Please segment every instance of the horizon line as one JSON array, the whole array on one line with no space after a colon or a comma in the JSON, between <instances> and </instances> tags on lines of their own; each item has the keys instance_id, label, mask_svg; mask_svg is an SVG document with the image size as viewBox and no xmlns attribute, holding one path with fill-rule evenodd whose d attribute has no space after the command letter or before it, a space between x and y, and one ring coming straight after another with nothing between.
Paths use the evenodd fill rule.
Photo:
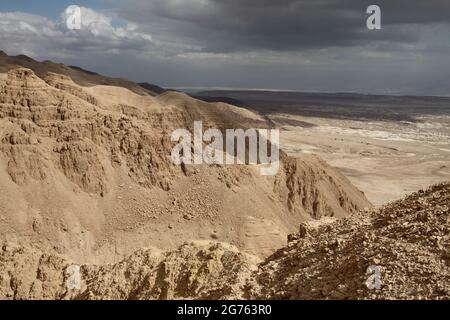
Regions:
<instances>
[{"instance_id":1,"label":"horizon line","mask_svg":"<svg viewBox=\"0 0 450 320\"><path fill-rule=\"evenodd\" d=\"M167 90L188 91L195 92L197 93L203 91L247 91L260 92L301 93L344 94L366 95L383 96L413 97L427 97L446 98L450 98L450 93L446 95L440 95L407 93L403 93L399 91L395 92L378 92L362 91L320 90L316 90L312 89L308 90L292 89L261 88L257 88L249 87L251 88L240 87L204 86L161 86Z\"/></svg>"}]
</instances>

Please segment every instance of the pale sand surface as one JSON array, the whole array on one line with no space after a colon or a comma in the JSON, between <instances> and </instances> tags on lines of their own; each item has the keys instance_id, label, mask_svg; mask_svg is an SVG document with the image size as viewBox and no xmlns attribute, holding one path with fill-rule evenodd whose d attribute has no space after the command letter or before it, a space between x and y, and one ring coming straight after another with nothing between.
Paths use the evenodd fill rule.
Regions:
<instances>
[{"instance_id":1,"label":"pale sand surface","mask_svg":"<svg viewBox=\"0 0 450 320\"><path fill-rule=\"evenodd\" d=\"M429 116L416 119L421 122L364 121L318 118L283 114L269 116L283 128L280 136L282 148L291 155L298 155L304 153L311 153L320 155L331 165L338 168L363 192L374 205L381 205L387 202L398 199L407 194L435 183L450 180L450 116Z\"/></svg>"}]
</instances>

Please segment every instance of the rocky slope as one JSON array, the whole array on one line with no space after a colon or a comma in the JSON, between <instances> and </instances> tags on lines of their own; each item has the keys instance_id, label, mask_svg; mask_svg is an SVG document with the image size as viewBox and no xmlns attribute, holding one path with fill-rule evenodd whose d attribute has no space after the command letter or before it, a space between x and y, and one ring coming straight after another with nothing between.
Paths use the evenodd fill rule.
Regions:
<instances>
[{"instance_id":1,"label":"rocky slope","mask_svg":"<svg viewBox=\"0 0 450 320\"><path fill-rule=\"evenodd\" d=\"M299 233L290 236L290 241L287 247L278 251L261 264L256 276L256 297L274 299L403 299L450 299L450 183L433 186L425 191L420 191L400 200L368 213L361 212L332 223L313 228L302 223ZM380 289L368 290L365 284L369 277L367 270L371 265L380 269Z\"/></svg>"},{"instance_id":2,"label":"rocky slope","mask_svg":"<svg viewBox=\"0 0 450 320\"><path fill-rule=\"evenodd\" d=\"M56 254L44 253L37 249L4 243L0 252L0 299L7 299L180 299L346 299L450 299L450 250L450 183L433 186L425 191L421 191L377 210L356 213L337 221L326 223L304 223L300 225L299 233L290 235L288 245L262 262L227 244L208 242L187 243L172 251L164 252L154 249L140 250L118 263L103 265L81 265L78 285L71 289L67 285L71 275L68 271L74 264ZM369 289L365 284L370 275L366 274L368 266L380 267L380 288Z\"/></svg>"},{"instance_id":3,"label":"rocky slope","mask_svg":"<svg viewBox=\"0 0 450 320\"><path fill-rule=\"evenodd\" d=\"M202 120L205 127L232 128L267 127L265 120L253 112L223 103L206 103L176 92L166 92L156 97L145 93L139 95L124 87L101 85L81 86L66 75L49 72L42 76L46 63L29 62L39 71L39 77L33 70L22 68L11 69L0 77L0 231L3 239L21 243L34 242L45 250L49 248L80 262L116 262L142 247L154 246L163 249L174 249L187 240L207 240L214 239L233 244L246 252L265 257L283 245L287 234L292 233L299 222L329 216L340 217L370 206L365 197L342 175L315 156L292 158L282 154L282 164L278 174L272 177L260 176L258 166L174 166L170 159L171 148L170 133L177 128L191 128L194 120Z\"/></svg>"}]
</instances>

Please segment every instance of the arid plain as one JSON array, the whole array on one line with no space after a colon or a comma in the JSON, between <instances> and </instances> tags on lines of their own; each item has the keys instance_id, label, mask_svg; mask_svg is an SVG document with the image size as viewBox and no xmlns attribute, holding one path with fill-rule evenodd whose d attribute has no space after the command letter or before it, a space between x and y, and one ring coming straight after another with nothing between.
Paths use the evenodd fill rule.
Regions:
<instances>
[{"instance_id":1,"label":"arid plain","mask_svg":"<svg viewBox=\"0 0 450 320\"><path fill-rule=\"evenodd\" d=\"M303 154L316 154L320 156L350 179L353 184L363 191L371 203L377 206L396 200L410 193L435 183L450 180L450 106L450 99L437 97L379 96L345 93L335 94L256 91L206 91L197 94L209 100L226 101L224 97L235 103L254 109L263 114L276 126L281 128L280 136L282 149L292 156L299 156Z\"/></svg>"},{"instance_id":2,"label":"arid plain","mask_svg":"<svg viewBox=\"0 0 450 320\"><path fill-rule=\"evenodd\" d=\"M276 118L283 123L283 119L292 119L311 122L315 127L305 128L296 126L285 125L281 135L283 149L292 155L298 155L304 153L313 153L318 154L333 166L339 168L368 198L375 205L380 205L400 198L405 195L440 181L450 180L450 118L433 119L425 118L424 122L414 123L372 122L315 118L307 118L299 116L284 115Z\"/></svg>"}]
</instances>

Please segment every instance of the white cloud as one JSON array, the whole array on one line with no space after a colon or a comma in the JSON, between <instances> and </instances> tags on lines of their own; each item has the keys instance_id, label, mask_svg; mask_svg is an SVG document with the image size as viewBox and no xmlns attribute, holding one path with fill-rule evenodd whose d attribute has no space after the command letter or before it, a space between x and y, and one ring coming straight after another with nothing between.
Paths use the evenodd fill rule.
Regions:
<instances>
[{"instance_id":1,"label":"white cloud","mask_svg":"<svg viewBox=\"0 0 450 320\"><path fill-rule=\"evenodd\" d=\"M18 12L0 13L0 41L2 48L10 53L26 53L48 58L49 53L57 52L59 56L77 56L80 52L109 53L119 54L124 52L150 50L155 47L150 34L139 31L136 25L123 20L119 21L120 26L114 26L114 16L103 13L97 12L89 8L81 7L81 30L69 30L66 23L69 16L66 10L62 13L60 21L54 21L42 16Z\"/></svg>"}]
</instances>

